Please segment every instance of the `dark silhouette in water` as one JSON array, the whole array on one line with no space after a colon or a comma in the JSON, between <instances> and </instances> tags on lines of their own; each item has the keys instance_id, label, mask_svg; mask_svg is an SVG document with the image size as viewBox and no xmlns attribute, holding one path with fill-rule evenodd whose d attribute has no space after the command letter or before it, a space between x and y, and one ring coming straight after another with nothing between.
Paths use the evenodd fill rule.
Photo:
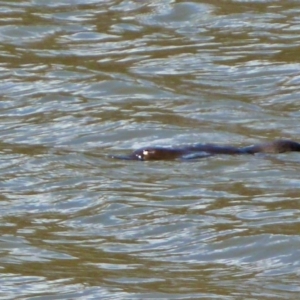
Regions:
<instances>
[{"instance_id":1,"label":"dark silhouette in water","mask_svg":"<svg viewBox=\"0 0 300 300\"><path fill-rule=\"evenodd\" d=\"M189 159L201 158L215 155L219 154L236 155L244 154L267 153L279 153L295 151L300 151L300 143L295 142L290 140L275 140L274 142L264 143L240 148L236 147L228 146L221 146L210 144L198 144L191 146L175 147L171 148L163 147L147 147L136 150L129 155L125 156L111 156L114 158L129 160L138 160L142 161L155 160L160 160Z\"/></svg>"}]
</instances>

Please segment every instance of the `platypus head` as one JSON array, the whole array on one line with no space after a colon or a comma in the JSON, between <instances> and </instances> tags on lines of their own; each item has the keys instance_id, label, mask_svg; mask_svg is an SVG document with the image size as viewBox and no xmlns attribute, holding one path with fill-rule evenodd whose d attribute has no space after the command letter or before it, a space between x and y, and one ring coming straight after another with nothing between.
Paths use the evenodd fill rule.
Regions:
<instances>
[{"instance_id":1,"label":"platypus head","mask_svg":"<svg viewBox=\"0 0 300 300\"><path fill-rule=\"evenodd\" d=\"M158 147L146 147L148 148L144 148L136 150L130 155L131 158L137 160L143 160L141 161L148 160L170 160L175 159L179 157L183 154L181 149L166 148Z\"/></svg>"}]
</instances>

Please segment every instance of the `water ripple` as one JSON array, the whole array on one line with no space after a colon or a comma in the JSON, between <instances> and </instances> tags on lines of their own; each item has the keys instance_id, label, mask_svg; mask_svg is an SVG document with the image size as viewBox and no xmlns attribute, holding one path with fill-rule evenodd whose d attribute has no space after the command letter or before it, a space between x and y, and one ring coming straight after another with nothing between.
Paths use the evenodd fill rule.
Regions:
<instances>
[{"instance_id":1,"label":"water ripple","mask_svg":"<svg viewBox=\"0 0 300 300\"><path fill-rule=\"evenodd\" d=\"M188 162L138 162L112 160L110 154L125 154L137 148L152 145L165 146L200 143L217 143L241 146L282 137L298 140L299 104L299 9L297 3L272 1L177 2L98 1L25 1L2 1L0 28L0 74L1 158L0 162L1 282L0 299L56 299L60 297L75 299L144 299L148 298L167 299L288 299L297 297L299 290L299 163L299 153L246 156L219 156Z\"/></svg>"}]
</instances>

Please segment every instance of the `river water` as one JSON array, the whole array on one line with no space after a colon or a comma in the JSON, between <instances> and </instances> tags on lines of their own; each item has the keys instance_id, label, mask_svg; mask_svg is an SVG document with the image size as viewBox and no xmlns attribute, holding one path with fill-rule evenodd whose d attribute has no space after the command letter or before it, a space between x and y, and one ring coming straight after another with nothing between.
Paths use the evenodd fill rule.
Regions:
<instances>
[{"instance_id":1,"label":"river water","mask_svg":"<svg viewBox=\"0 0 300 300\"><path fill-rule=\"evenodd\" d=\"M1 223L0 256L0 299L298 299L300 291L300 175L300 153L246 156L218 156L186 162L178 161L140 162L112 160L110 154L127 154L134 149L150 145L166 146L199 143L212 143L245 146L282 137L300 141L300 7L298 1L255 0L181 1L19 0L0 1L0 153L0 219Z\"/></svg>"}]
</instances>

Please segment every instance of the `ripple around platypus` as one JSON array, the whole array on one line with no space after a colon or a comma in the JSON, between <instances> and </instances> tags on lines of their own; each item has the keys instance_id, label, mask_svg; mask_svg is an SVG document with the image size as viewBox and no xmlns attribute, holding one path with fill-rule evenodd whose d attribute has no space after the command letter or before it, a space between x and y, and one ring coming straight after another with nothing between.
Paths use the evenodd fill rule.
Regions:
<instances>
[{"instance_id":1,"label":"ripple around platypus","mask_svg":"<svg viewBox=\"0 0 300 300\"><path fill-rule=\"evenodd\" d=\"M125 160L138 160L142 161L155 160L172 160L176 159L187 160L207 157L215 155L239 155L246 154L267 153L281 153L295 151L300 151L300 143L290 140L279 139L272 142L262 143L244 147L225 146L212 144L198 144L189 146L173 147L145 147L134 151L128 155L114 155L110 157Z\"/></svg>"}]
</instances>

